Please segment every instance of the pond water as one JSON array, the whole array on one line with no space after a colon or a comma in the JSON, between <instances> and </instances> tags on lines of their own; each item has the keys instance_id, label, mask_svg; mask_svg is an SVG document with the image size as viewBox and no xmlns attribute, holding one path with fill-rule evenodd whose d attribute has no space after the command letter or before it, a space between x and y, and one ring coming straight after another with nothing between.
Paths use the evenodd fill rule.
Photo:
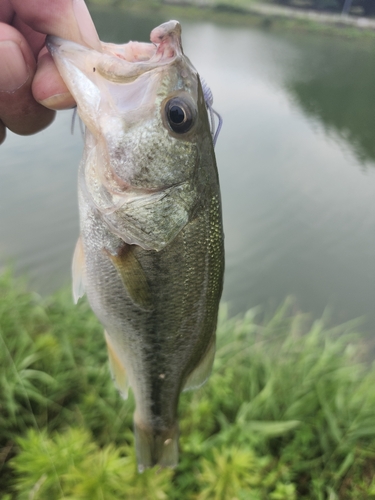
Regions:
<instances>
[{"instance_id":1,"label":"pond water","mask_svg":"<svg viewBox=\"0 0 375 500\"><path fill-rule=\"evenodd\" d=\"M224 116L224 125L216 149L222 190L226 244L226 273L223 299L230 304L230 313L235 314L257 305L276 306L288 295L294 295L300 308L318 317L328 305L336 322L362 316L366 318L365 329L372 332L375 322L375 47L334 38L220 26L207 22L183 22L183 40L185 52L212 88L217 109ZM78 231L76 192L77 169L82 149L82 141L78 129L74 136L70 134L71 112L60 112L52 127L33 137L20 137L10 134L0 149L0 258L2 263L13 262L17 272L28 273L32 286L43 294L70 282L70 262ZM112 11L93 13L101 38L108 41L123 42L130 39L147 40L151 29L164 19L131 17Z\"/></svg>"}]
</instances>

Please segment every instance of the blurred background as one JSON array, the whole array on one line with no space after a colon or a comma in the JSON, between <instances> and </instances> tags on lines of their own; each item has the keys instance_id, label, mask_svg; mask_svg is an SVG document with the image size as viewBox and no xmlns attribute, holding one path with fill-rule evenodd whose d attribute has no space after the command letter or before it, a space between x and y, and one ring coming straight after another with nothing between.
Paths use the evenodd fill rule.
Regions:
<instances>
[{"instance_id":1,"label":"blurred background","mask_svg":"<svg viewBox=\"0 0 375 500\"><path fill-rule=\"evenodd\" d=\"M289 295L295 296L299 308L317 318L328 309L335 323L363 316L363 331L370 334L375 328L375 47L375 32L346 27L340 28L283 21L273 17L271 9L267 15L250 13L254 4L245 0L218 2L159 2L97 2L88 4L102 40L119 43L133 40L148 41L151 29L172 17L182 22L184 51L212 89L216 110L223 114L224 124L216 148L223 202L226 254L226 270L223 300L229 304L230 315L234 315L259 305L268 310L276 307ZM31 137L19 137L10 133L0 149L0 265L12 263L18 274L28 274L31 288L44 295L69 284L71 259L78 234L78 219L76 177L83 146L78 124L71 136L72 111L59 112L54 124L43 132ZM353 17L372 13L367 0L280 0L263 5L288 4L294 11L309 8L340 13L344 7Z\"/></svg>"}]
</instances>

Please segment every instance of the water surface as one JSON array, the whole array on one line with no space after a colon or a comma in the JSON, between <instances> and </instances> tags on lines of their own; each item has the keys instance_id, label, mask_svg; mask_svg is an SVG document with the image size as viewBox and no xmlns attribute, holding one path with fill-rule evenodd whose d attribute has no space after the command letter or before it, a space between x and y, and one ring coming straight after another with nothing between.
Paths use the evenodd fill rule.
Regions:
<instances>
[{"instance_id":1,"label":"water surface","mask_svg":"<svg viewBox=\"0 0 375 500\"><path fill-rule=\"evenodd\" d=\"M375 111L375 47L366 47L363 43L313 36L220 26L209 23L183 22L183 39L185 51L212 88L216 106L224 118L224 126L217 145L217 157L222 189L226 245L226 268L224 298L233 314L257 305L278 304L288 295L295 295L301 308L318 317L328 305L333 310L335 322L365 315L369 332L375 325L374 301L375 295ZM70 260L79 230L76 197L76 175L82 148L81 134L70 135L71 112L61 112L52 127L34 137L22 138L10 134L4 145L0 147L0 254L2 262L13 261L17 270L29 274L32 286L45 294L70 281ZM130 39L147 40L151 29L164 19L131 17L114 11L96 13L95 18L102 40L118 42Z\"/></svg>"}]
</instances>

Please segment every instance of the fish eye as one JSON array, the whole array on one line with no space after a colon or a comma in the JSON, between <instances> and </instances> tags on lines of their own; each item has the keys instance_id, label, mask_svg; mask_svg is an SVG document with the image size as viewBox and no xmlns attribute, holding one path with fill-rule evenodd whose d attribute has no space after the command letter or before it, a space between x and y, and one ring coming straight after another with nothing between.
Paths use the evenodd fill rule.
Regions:
<instances>
[{"instance_id":1,"label":"fish eye","mask_svg":"<svg viewBox=\"0 0 375 500\"><path fill-rule=\"evenodd\" d=\"M165 110L168 123L173 132L180 133L186 133L192 127L193 121L193 113L190 105L185 101L180 98L171 98L166 104Z\"/></svg>"}]
</instances>

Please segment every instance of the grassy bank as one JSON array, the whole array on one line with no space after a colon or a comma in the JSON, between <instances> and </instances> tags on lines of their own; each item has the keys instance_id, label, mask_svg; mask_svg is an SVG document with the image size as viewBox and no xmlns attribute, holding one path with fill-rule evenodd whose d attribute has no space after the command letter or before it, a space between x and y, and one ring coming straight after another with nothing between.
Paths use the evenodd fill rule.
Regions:
<instances>
[{"instance_id":1,"label":"grassy bank","mask_svg":"<svg viewBox=\"0 0 375 500\"><path fill-rule=\"evenodd\" d=\"M156 14L164 19L175 18L181 20L203 21L207 20L228 26L249 27L256 27L269 30L314 33L325 36L339 36L345 38L365 40L371 42L375 41L375 30L346 25L344 22L336 21L332 23L322 22L309 18L305 18L282 16L272 10L266 11L251 7L258 5L272 6L271 2L255 2L251 0L218 0L204 3L200 6L192 0L181 1L181 2L169 0L87 0L88 6L94 15L100 15L100 9L106 10L110 8L121 9L134 14L145 15Z\"/></svg>"},{"instance_id":2,"label":"grassy bank","mask_svg":"<svg viewBox=\"0 0 375 500\"><path fill-rule=\"evenodd\" d=\"M141 475L137 474L133 446L132 421L133 401L123 402L114 389L110 378L101 328L83 300L77 307L72 305L68 290L44 300L15 283L10 273L0 276L0 497L4 500L56 500L60 498L79 500L114 499L208 499L227 500L360 499L375 498L375 368L360 361L361 344L352 324L328 329L321 320L311 324L304 315L294 312L292 303L288 300L269 321L258 324L255 312L250 310L243 318L227 319L224 306L221 311L218 333L218 348L213 375L203 389L182 395L180 407L181 441L181 460L177 470L149 471Z\"/></svg>"}]
</instances>

